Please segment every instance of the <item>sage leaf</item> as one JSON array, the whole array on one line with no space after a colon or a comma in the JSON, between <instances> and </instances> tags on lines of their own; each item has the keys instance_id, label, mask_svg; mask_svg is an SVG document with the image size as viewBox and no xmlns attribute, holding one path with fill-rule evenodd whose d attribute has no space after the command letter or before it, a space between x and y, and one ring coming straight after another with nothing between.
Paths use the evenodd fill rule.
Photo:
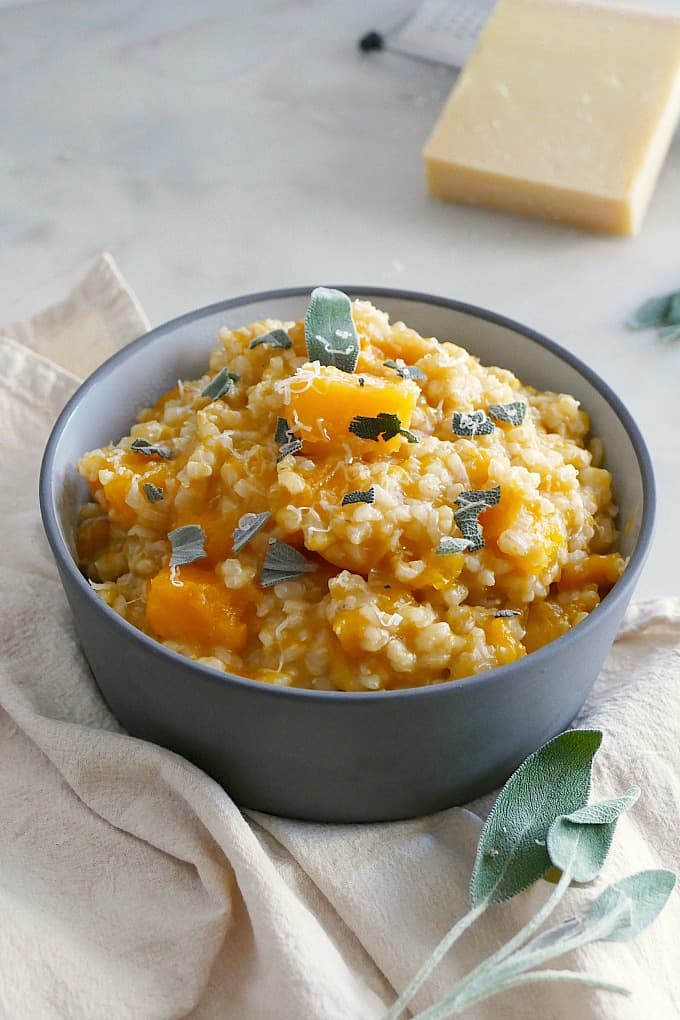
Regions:
<instances>
[{"instance_id":1,"label":"sage leaf","mask_svg":"<svg viewBox=\"0 0 680 1020\"><path fill-rule=\"evenodd\" d=\"M415 435L403 427L399 415L385 412L379 412L376 417L371 417L358 415L353 418L348 427L348 431L360 438L378 442L381 438L386 442L398 435L403 435L409 443L417 443L418 441Z\"/></svg>"},{"instance_id":2,"label":"sage leaf","mask_svg":"<svg viewBox=\"0 0 680 1020\"><path fill-rule=\"evenodd\" d=\"M231 390L235 383L240 382L240 377L236 374L229 371L225 368L222 368L205 387L201 392L201 396L213 401L220 399Z\"/></svg>"},{"instance_id":3,"label":"sage leaf","mask_svg":"<svg viewBox=\"0 0 680 1020\"><path fill-rule=\"evenodd\" d=\"M317 361L326 366L333 366L346 373L353 373L356 367L359 353L359 341L352 315L350 298L340 291L319 286L312 292L304 323L307 352L310 361Z\"/></svg>"},{"instance_id":4,"label":"sage leaf","mask_svg":"<svg viewBox=\"0 0 680 1020\"><path fill-rule=\"evenodd\" d=\"M242 550L261 529L267 522L271 516L270 512L266 511L258 514L252 513L245 513L240 519L236 528L233 532L233 540L232 551L235 555Z\"/></svg>"},{"instance_id":5,"label":"sage leaf","mask_svg":"<svg viewBox=\"0 0 680 1020\"><path fill-rule=\"evenodd\" d=\"M303 554L293 547L276 539L271 545L265 558L260 578L260 583L263 588L267 588L282 582L296 579L304 573L317 571L317 565L307 561Z\"/></svg>"},{"instance_id":6,"label":"sage leaf","mask_svg":"<svg viewBox=\"0 0 680 1020\"><path fill-rule=\"evenodd\" d=\"M344 506L359 503L373 504L375 500L375 488L372 486L366 491L357 490L350 492L344 495L341 502L341 506Z\"/></svg>"},{"instance_id":7,"label":"sage leaf","mask_svg":"<svg viewBox=\"0 0 680 1020\"><path fill-rule=\"evenodd\" d=\"M285 418L278 417L275 433L275 442L280 443L280 450L277 459L277 463L290 454L295 454L301 451L302 447L302 440L298 438L289 427Z\"/></svg>"},{"instance_id":8,"label":"sage leaf","mask_svg":"<svg viewBox=\"0 0 680 1020\"><path fill-rule=\"evenodd\" d=\"M489 434L493 432L495 427L493 423L482 409L471 412L454 412L452 419L452 432L456 435L462 437L472 437Z\"/></svg>"},{"instance_id":9,"label":"sage leaf","mask_svg":"<svg viewBox=\"0 0 680 1020\"><path fill-rule=\"evenodd\" d=\"M633 787L620 797L599 803L585 806L568 815L560 815L552 824L547 835L547 849L552 864L563 871L569 871L573 880L579 882L590 882L599 874L607 858L619 816L636 802L640 792L639 787Z\"/></svg>"},{"instance_id":10,"label":"sage leaf","mask_svg":"<svg viewBox=\"0 0 680 1020\"><path fill-rule=\"evenodd\" d=\"M483 531L478 519L480 513L497 505L500 500L500 485L488 490L472 490L460 493L455 502L458 508L454 513L454 521L459 528L463 536L469 543L469 552L476 551L484 546Z\"/></svg>"},{"instance_id":11,"label":"sage leaf","mask_svg":"<svg viewBox=\"0 0 680 1020\"><path fill-rule=\"evenodd\" d=\"M489 417L497 421L501 421L516 426L521 425L526 415L527 405L525 401L517 401L504 404L494 403L489 405L488 411Z\"/></svg>"},{"instance_id":12,"label":"sage leaf","mask_svg":"<svg viewBox=\"0 0 680 1020\"><path fill-rule=\"evenodd\" d=\"M659 330L659 339L668 342L680 340L680 325L671 324Z\"/></svg>"},{"instance_id":13,"label":"sage leaf","mask_svg":"<svg viewBox=\"0 0 680 1020\"><path fill-rule=\"evenodd\" d=\"M142 438L136 438L130 445L130 449L135 452L140 453L148 457L157 456L166 459L171 459L174 453L165 447L163 447L153 444Z\"/></svg>"},{"instance_id":14,"label":"sage leaf","mask_svg":"<svg viewBox=\"0 0 680 1020\"><path fill-rule=\"evenodd\" d=\"M389 359L382 364L386 367L394 369L402 379L409 380L423 381L427 379L426 373L417 366L410 366L405 364L402 359L393 360Z\"/></svg>"},{"instance_id":15,"label":"sage leaf","mask_svg":"<svg viewBox=\"0 0 680 1020\"><path fill-rule=\"evenodd\" d=\"M481 834L471 880L471 896L474 907L484 901L495 903L509 899L542 877L552 864L546 846L548 830L557 816L572 813L587 803L590 790L592 762L603 738L599 730L569 730L552 739L527 759L510 778L498 796Z\"/></svg>"},{"instance_id":16,"label":"sage leaf","mask_svg":"<svg viewBox=\"0 0 680 1020\"><path fill-rule=\"evenodd\" d=\"M162 488L156 486L146 481L143 485L143 491L149 503L155 503L164 499L164 492Z\"/></svg>"},{"instance_id":17,"label":"sage leaf","mask_svg":"<svg viewBox=\"0 0 680 1020\"><path fill-rule=\"evenodd\" d=\"M665 295L652 298L644 302L628 319L626 324L630 329L643 330L667 324L667 318L675 294L671 293Z\"/></svg>"},{"instance_id":18,"label":"sage leaf","mask_svg":"<svg viewBox=\"0 0 680 1020\"><path fill-rule=\"evenodd\" d=\"M189 564L198 559L206 557L204 545L205 541L205 533L200 525L186 525L171 531L168 535L172 548L170 563L171 570L177 567Z\"/></svg>"},{"instance_id":19,"label":"sage leaf","mask_svg":"<svg viewBox=\"0 0 680 1020\"><path fill-rule=\"evenodd\" d=\"M654 921L665 905L676 883L675 873L665 869L654 869L637 873L607 887L594 902L584 927L584 933L588 930L599 926L607 919L613 919L613 923L606 935L599 935L597 940L610 941L625 941L635 937Z\"/></svg>"},{"instance_id":20,"label":"sage leaf","mask_svg":"<svg viewBox=\"0 0 680 1020\"><path fill-rule=\"evenodd\" d=\"M280 328L277 328L262 335L251 341L248 348L253 349L264 344L270 344L273 348L284 349L289 349L292 345L292 340L286 331Z\"/></svg>"},{"instance_id":21,"label":"sage leaf","mask_svg":"<svg viewBox=\"0 0 680 1020\"><path fill-rule=\"evenodd\" d=\"M447 555L464 552L470 547L470 543L469 539L445 536L441 540L439 545L435 550L435 555Z\"/></svg>"}]
</instances>

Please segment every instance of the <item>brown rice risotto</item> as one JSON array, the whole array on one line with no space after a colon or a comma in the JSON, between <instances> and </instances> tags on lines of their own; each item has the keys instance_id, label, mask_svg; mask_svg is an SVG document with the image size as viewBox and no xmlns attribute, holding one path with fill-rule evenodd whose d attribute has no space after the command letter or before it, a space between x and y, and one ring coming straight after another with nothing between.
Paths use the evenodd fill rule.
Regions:
<instances>
[{"instance_id":1,"label":"brown rice risotto","mask_svg":"<svg viewBox=\"0 0 680 1020\"><path fill-rule=\"evenodd\" d=\"M503 368L485 366L454 342L423 337L370 304L321 288L314 290L305 322L265 320L235 330L223 329L204 376L183 381L140 414L128 437L84 455L77 468L89 484L93 499L82 508L77 537L80 566L101 598L126 620L171 649L211 667L277 685L348 691L370 691L427 685L466 677L516 660L563 634L590 613L623 572L624 561L617 551L611 476L602 465L602 444L589 436L589 418L571 395L536 391Z\"/></svg>"}]
</instances>

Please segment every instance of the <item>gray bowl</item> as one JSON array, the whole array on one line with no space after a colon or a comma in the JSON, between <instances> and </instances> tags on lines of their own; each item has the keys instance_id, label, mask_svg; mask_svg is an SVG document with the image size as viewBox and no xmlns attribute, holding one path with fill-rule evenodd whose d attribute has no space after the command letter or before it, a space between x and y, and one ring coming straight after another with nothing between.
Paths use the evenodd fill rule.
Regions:
<instances>
[{"instance_id":1,"label":"gray bowl","mask_svg":"<svg viewBox=\"0 0 680 1020\"><path fill-rule=\"evenodd\" d=\"M201 309L158 327L107 361L76 392L57 421L45 451L40 480L40 499L43 521L86 656L100 690L114 714L132 735L161 744L187 757L217 779L239 804L266 812L310 820L351 822L389 820L425 814L478 797L499 785L532 750L570 724L589 692L614 638L650 547L656 498L650 457L631 415L603 381L567 351L520 324L471 305L418 293L370 287L342 286L345 293L366 298L425 335L454 340L488 363L507 367L534 387L572 393L590 414L594 432L604 440L607 466L614 476L622 526L622 552L631 558L622 578L592 614L564 636L519 661L475 677L424 688L377 693L324 692L279 688L218 672L173 653L132 627L100 600L80 573L74 560L74 537L78 508L88 495L74 467L82 453L127 434L139 408L150 405L180 379L202 375L220 325L235 327L266 317L302 318L312 287L252 294Z\"/></svg>"}]
</instances>

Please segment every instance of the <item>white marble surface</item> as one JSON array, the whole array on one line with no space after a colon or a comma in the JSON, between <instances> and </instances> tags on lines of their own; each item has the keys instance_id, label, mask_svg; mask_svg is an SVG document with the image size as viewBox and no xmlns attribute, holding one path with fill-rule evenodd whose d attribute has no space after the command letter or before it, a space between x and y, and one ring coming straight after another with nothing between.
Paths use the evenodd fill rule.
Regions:
<instances>
[{"instance_id":1,"label":"white marble surface","mask_svg":"<svg viewBox=\"0 0 680 1020\"><path fill-rule=\"evenodd\" d=\"M454 78L449 70L388 53L360 55L354 43L366 29L391 26L396 6L388 0L353 5L341 0L259 0L247 5L231 0L155 0L141 4L136 0L62 0L0 6L0 322L18 318L60 296L78 269L101 249L110 249L155 323L220 298L263 288L327 281L393 285L434 292L487 306L543 331L590 363L628 404L648 440L657 472L660 505L656 544L637 593L640 598L679 592L680 544L674 533L680 496L680 446L676 424L680 375L680 344L663 346L652 335L627 332L622 323L629 311L649 295L680 287L680 136L676 135L641 235L634 239L600 237L554 225L431 201L425 194L420 150Z\"/></svg>"}]
</instances>

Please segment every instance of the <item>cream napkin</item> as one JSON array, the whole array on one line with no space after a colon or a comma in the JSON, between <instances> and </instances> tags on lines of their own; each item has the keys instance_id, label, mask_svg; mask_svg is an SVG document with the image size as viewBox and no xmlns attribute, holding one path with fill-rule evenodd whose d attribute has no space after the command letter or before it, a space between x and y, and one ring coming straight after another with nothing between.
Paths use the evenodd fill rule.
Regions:
<instances>
[{"instance_id":1,"label":"cream napkin","mask_svg":"<svg viewBox=\"0 0 680 1020\"><path fill-rule=\"evenodd\" d=\"M108 256L104 256L62 304L11 330L12 338L0 339L0 512L4 527L0 621L0 1015L5 1020L362 1020L378 1019L454 919L467 910L467 885L482 819L469 810L455 809L411 822L363 826L323 826L240 812L225 791L198 769L171 753L123 734L101 699L79 649L67 605L39 522L36 487L41 452L54 418L79 381L58 363L79 372L146 329L146 319ZM633 606L580 722L606 731L595 774L595 797L610 797L637 781L644 791L640 802L620 823L605 882L647 867L676 867L680 840L680 599ZM489 1001L466 1014L473 1020L676 1020L680 1015L680 903L677 892L658 922L634 942L591 947L565 960L564 966L599 973L633 988L630 1000L563 985L538 986ZM524 922L548 893L543 883L479 921L419 998L421 1008L435 1000L477 959ZM562 917L577 911L595 896L599 888L568 892Z\"/></svg>"}]
</instances>

